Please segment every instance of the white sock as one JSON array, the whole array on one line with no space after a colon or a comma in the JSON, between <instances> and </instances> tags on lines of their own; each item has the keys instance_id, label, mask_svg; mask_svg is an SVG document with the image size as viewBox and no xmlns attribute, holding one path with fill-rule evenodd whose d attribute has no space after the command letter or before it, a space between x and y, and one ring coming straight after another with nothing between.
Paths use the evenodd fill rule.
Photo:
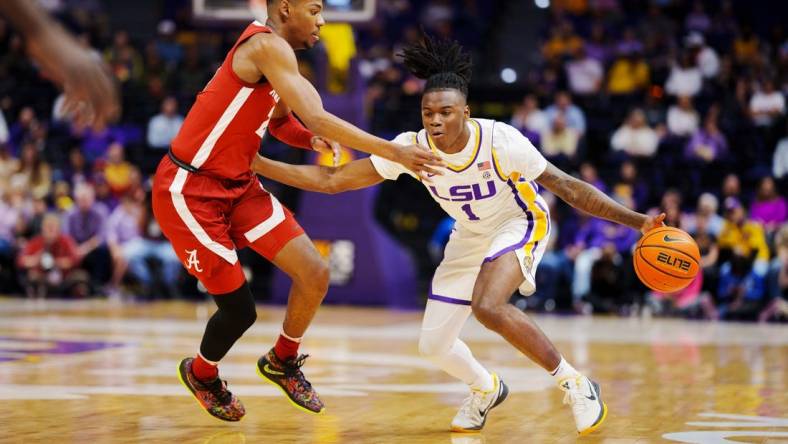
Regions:
<instances>
[{"instance_id":1,"label":"white sock","mask_svg":"<svg viewBox=\"0 0 788 444\"><path fill-rule=\"evenodd\" d=\"M283 331L285 330L281 330L281 336L293 342L300 343L301 343L302 339L302 337L296 338L289 336Z\"/></svg>"},{"instance_id":2,"label":"white sock","mask_svg":"<svg viewBox=\"0 0 788 444\"><path fill-rule=\"evenodd\" d=\"M494 380L491 374L485 370L486 375L478 375L474 382L470 384L471 389L479 391L487 392L491 391L495 388L494 384Z\"/></svg>"},{"instance_id":3,"label":"white sock","mask_svg":"<svg viewBox=\"0 0 788 444\"><path fill-rule=\"evenodd\" d=\"M558 382L567 378L580 376L580 373L575 369L562 357L557 367L550 373L555 379Z\"/></svg>"}]
</instances>

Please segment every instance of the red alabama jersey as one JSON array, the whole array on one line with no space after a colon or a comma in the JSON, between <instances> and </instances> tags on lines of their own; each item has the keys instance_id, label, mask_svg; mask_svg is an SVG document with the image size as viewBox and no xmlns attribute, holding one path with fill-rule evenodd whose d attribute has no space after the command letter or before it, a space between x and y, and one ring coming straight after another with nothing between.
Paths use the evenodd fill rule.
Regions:
<instances>
[{"instance_id":1,"label":"red alabama jersey","mask_svg":"<svg viewBox=\"0 0 788 444\"><path fill-rule=\"evenodd\" d=\"M273 32L258 22L254 22L245 29L212 79L198 95L178 134L172 142L172 150L177 158L211 175L229 179L241 180L251 177L250 165L259 148L261 139L268 127L268 123L279 98L269 83L254 84L242 81L232 70L233 56L238 46L255 34Z\"/></svg>"}]
</instances>

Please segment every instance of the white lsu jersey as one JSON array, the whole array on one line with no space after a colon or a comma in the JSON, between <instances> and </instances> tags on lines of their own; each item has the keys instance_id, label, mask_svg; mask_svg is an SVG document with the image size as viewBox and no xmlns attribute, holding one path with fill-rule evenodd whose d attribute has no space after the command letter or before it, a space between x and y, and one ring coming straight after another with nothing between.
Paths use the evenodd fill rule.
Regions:
<instances>
[{"instance_id":1,"label":"white lsu jersey","mask_svg":"<svg viewBox=\"0 0 788 444\"><path fill-rule=\"evenodd\" d=\"M444 259L436 271L428 299L455 304L470 305L472 290L481 265L508 252L515 252L525 278L519 290L524 296L533 293L535 286L534 273L545 250L550 230L549 211L534 182L545 170L547 162L526 137L509 125L491 120L471 119L466 123L472 135L465 148L455 155L439 152L425 130L400 134L393 142L401 144L417 143L429 147L449 164L442 174L430 177L432 183L423 183L433 198L457 223L445 250ZM373 155L371 160L376 170L383 178L393 180L403 173L419 178L401 165Z\"/></svg>"},{"instance_id":2,"label":"white lsu jersey","mask_svg":"<svg viewBox=\"0 0 788 444\"><path fill-rule=\"evenodd\" d=\"M467 123L471 132L469 143L461 152L449 155L438 150L425 130L403 133L395 138L394 142L404 145L414 143L429 147L449 163L443 174L430 177L431 183L423 183L433 198L460 226L475 234L489 234L511 219L524 218L530 220L534 230L543 231L532 236L538 240L546 235L548 220L547 206L538 192L538 185L533 181L545 171L547 162L530 141L516 129L504 123L483 119L470 119ZM400 174L407 174L419 178L400 164L372 155L371 160L378 173L385 179L395 180Z\"/></svg>"}]
</instances>

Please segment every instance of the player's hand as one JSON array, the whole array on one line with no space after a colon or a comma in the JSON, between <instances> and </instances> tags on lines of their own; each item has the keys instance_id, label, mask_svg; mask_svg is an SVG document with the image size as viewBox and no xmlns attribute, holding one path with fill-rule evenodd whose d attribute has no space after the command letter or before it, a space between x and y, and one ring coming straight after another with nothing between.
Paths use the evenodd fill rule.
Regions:
<instances>
[{"instance_id":1,"label":"player's hand","mask_svg":"<svg viewBox=\"0 0 788 444\"><path fill-rule=\"evenodd\" d=\"M431 182L431 177L437 175L442 175L443 173L435 167L446 167L445 162L438 156L431 151L420 145L409 145L401 147L398 152L396 161L417 174L424 182Z\"/></svg>"},{"instance_id":2,"label":"player's hand","mask_svg":"<svg viewBox=\"0 0 788 444\"><path fill-rule=\"evenodd\" d=\"M89 49L83 47L74 39L59 28L54 27L31 38L29 42L30 54L43 68L46 73L63 88L65 96L64 110L71 116L76 126L91 126L99 131L118 117L120 110L117 88L111 74L102 61L93 55Z\"/></svg>"},{"instance_id":3,"label":"player's hand","mask_svg":"<svg viewBox=\"0 0 788 444\"><path fill-rule=\"evenodd\" d=\"M331 154L334 167L338 166L340 161L342 147L338 142L319 136L313 136L311 140L311 145L312 149L323 154Z\"/></svg>"},{"instance_id":4,"label":"player's hand","mask_svg":"<svg viewBox=\"0 0 788 444\"><path fill-rule=\"evenodd\" d=\"M661 212L659 215L653 216L647 216L646 220L640 229L643 234L645 234L653 229L665 226L664 221L666 214Z\"/></svg>"}]
</instances>

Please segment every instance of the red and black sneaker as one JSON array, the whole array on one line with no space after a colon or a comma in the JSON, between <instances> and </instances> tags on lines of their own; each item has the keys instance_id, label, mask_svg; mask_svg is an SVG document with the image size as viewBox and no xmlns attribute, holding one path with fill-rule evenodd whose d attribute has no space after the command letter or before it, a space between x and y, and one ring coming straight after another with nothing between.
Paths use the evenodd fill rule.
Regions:
<instances>
[{"instance_id":1,"label":"red and black sneaker","mask_svg":"<svg viewBox=\"0 0 788 444\"><path fill-rule=\"evenodd\" d=\"M279 387L283 391L294 406L309 413L320 414L324 411L324 405L316 392L305 378L300 369L308 355L301 355L286 361L281 361L275 354L272 348L268 353L259 359L257 365L258 375Z\"/></svg>"},{"instance_id":2,"label":"red and black sneaker","mask_svg":"<svg viewBox=\"0 0 788 444\"><path fill-rule=\"evenodd\" d=\"M218 377L209 382L205 382L198 380L192 371L192 366L193 358L186 358L181 361L178 370L178 377L182 384L187 388L202 407L211 415L221 420L234 422L242 419L245 414L245 408L238 398L227 389L227 383Z\"/></svg>"}]
</instances>

